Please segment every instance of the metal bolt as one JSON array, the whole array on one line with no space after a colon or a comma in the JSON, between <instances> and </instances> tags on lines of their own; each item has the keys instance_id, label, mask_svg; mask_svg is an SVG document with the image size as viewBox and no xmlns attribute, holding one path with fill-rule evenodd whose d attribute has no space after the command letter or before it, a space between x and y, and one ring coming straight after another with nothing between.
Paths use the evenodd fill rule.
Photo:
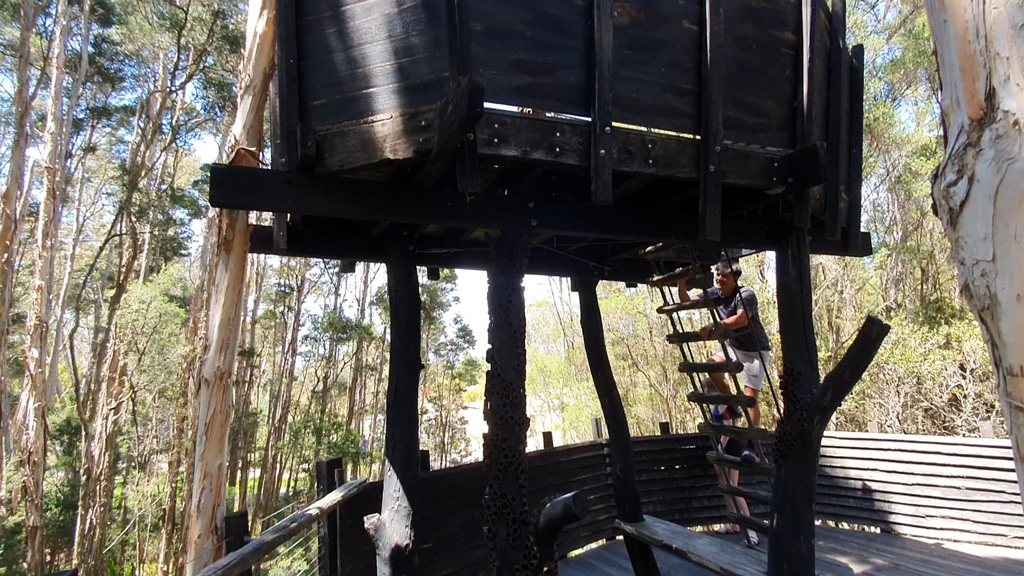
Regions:
<instances>
[{"instance_id":1,"label":"metal bolt","mask_svg":"<svg viewBox=\"0 0 1024 576\"><path fill-rule=\"evenodd\" d=\"M716 153L721 151L721 150L720 146L715 146L714 150L715 150Z\"/></svg>"},{"instance_id":2,"label":"metal bolt","mask_svg":"<svg viewBox=\"0 0 1024 576\"><path fill-rule=\"evenodd\" d=\"M787 179L787 183L793 183L794 179L791 177Z\"/></svg>"},{"instance_id":3,"label":"metal bolt","mask_svg":"<svg viewBox=\"0 0 1024 576\"><path fill-rule=\"evenodd\" d=\"M777 162L773 164L774 167L778 167L778 163Z\"/></svg>"},{"instance_id":4,"label":"metal bolt","mask_svg":"<svg viewBox=\"0 0 1024 576\"><path fill-rule=\"evenodd\" d=\"M535 204L533 201L529 201L528 203L528 207L531 208L533 208Z\"/></svg>"},{"instance_id":5,"label":"metal bolt","mask_svg":"<svg viewBox=\"0 0 1024 576\"><path fill-rule=\"evenodd\" d=\"M648 164L653 165L653 161L652 159L648 159Z\"/></svg>"},{"instance_id":6,"label":"metal bolt","mask_svg":"<svg viewBox=\"0 0 1024 576\"><path fill-rule=\"evenodd\" d=\"M611 127L605 127L604 130L605 133L607 134L611 132Z\"/></svg>"},{"instance_id":7,"label":"metal bolt","mask_svg":"<svg viewBox=\"0 0 1024 576\"><path fill-rule=\"evenodd\" d=\"M556 147L555 150L556 153L560 152L560 148L558 147Z\"/></svg>"},{"instance_id":8,"label":"metal bolt","mask_svg":"<svg viewBox=\"0 0 1024 576\"><path fill-rule=\"evenodd\" d=\"M499 128L499 124L497 123L495 123L494 126L495 128Z\"/></svg>"},{"instance_id":9,"label":"metal bolt","mask_svg":"<svg viewBox=\"0 0 1024 576\"><path fill-rule=\"evenodd\" d=\"M530 221L532 226L536 226L538 221L535 219L531 219L531 221Z\"/></svg>"},{"instance_id":10,"label":"metal bolt","mask_svg":"<svg viewBox=\"0 0 1024 576\"><path fill-rule=\"evenodd\" d=\"M715 167L716 166L712 165L708 167L710 172L714 172L715 171Z\"/></svg>"},{"instance_id":11,"label":"metal bolt","mask_svg":"<svg viewBox=\"0 0 1024 576\"><path fill-rule=\"evenodd\" d=\"M602 150L599 150L599 155L603 157L606 153L604 149L600 149Z\"/></svg>"},{"instance_id":12,"label":"metal bolt","mask_svg":"<svg viewBox=\"0 0 1024 576\"><path fill-rule=\"evenodd\" d=\"M496 138L494 138L493 141L496 145L498 143L498 139Z\"/></svg>"},{"instance_id":13,"label":"metal bolt","mask_svg":"<svg viewBox=\"0 0 1024 576\"><path fill-rule=\"evenodd\" d=\"M474 140L475 136L473 133L468 133L466 137L467 139L467 140L471 141Z\"/></svg>"},{"instance_id":14,"label":"metal bolt","mask_svg":"<svg viewBox=\"0 0 1024 576\"><path fill-rule=\"evenodd\" d=\"M556 137L560 137L560 132L556 132Z\"/></svg>"}]
</instances>

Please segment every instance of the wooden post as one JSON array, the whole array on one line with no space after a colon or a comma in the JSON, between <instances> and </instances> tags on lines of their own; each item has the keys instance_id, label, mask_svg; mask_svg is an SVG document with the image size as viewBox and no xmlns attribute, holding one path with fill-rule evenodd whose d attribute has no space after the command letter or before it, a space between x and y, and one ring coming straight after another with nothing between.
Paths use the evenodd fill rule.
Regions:
<instances>
[{"instance_id":1,"label":"wooden post","mask_svg":"<svg viewBox=\"0 0 1024 576\"><path fill-rule=\"evenodd\" d=\"M787 244L778 250L776 262L779 322L784 370L780 385L785 410L776 430L772 503L774 514L772 541L786 545L770 546L768 556L768 576L813 576L815 572L814 517L818 462L821 439L831 417L867 368L888 332L889 326L876 318L868 317L850 348L824 381L820 381L812 315L812 296L809 253L806 232L794 227Z\"/></svg>"},{"instance_id":2,"label":"wooden post","mask_svg":"<svg viewBox=\"0 0 1024 576\"><path fill-rule=\"evenodd\" d=\"M248 512L244 509L233 513L226 514L224 518L225 534L225 551L226 555L233 553L242 548L250 539ZM250 568L241 573L241 576L253 576L252 568Z\"/></svg>"},{"instance_id":3,"label":"wooden post","mask_svg":"<svg viewBox=\"0 0 1024 576\"><path fill-rule=\"evenodd\" d=\"M666 421L661 421L663 422L659 422L659 431L661 435L668 435L672 434L671 427L671 423Z\"/></svg>"},{"instance_id":4,"label":"wooden post","mask_svg":"<svg viewBox=\"0 0 1024 576\"><path fill-rule=\"evenodd\" d=\"M338 513L332 510L318 525L318 569L320 576L338 576L340 567L339 563L340 545L338 538ZM315 468L317 497L322 498L339 486L336 475L339 470L343 472L345 463L343 458L339 457L333 459L315 462Z\"/></svg>"},{"instance_id":5,"label":"wooden post","mask_svg":"<svg viewBox=\"0 0 1024 576\"><path fill-rule=\"evenodd\" d=\"M552 432L548 431L544 431L542 434L543 442L543 449L549 449L554 447L553 436Z\"/></svg>"},{"instance_id":6,"label":"wooden post","mask_svg":"<svg viewBox=\"0 0 1024 576\"><path fill-rule=\"evenodd\" d=\"M529 515L526 460L526 437L529 424L526 409L526 325L525 302L522 284L528 253L528 245L523 235L503 232L495 244L492 266L488 274L488 305L489 315L488 340L491 346L486 356L491 368L486 374L484 417L488 424L488 432L484 437L483 458L488 480L484 496L485 537L492 574L498 576L534 574L540 558L530 533L535 529L527 520Z\"/></svg>"},{"instance_id":7,"label":"wooden post","mask_svg":"<svg viewBox=\"0 0 1024 576\"><path fill-rule=\"evenodd\" d=\"M634 465L633 449L627 420L607 352L601 315L596 292L597 281L590 279L578 279L574 282L580 299L580 320L587 357L608 430L612 473L613 494L619 518L626 522L638 522L644 519ZM659 569L650 546L628 537L625 542L634 572L637 576L660 575Z\"/></svg>"},{"instance_id":8,"label":"wooden post","mask_svg":"<svg viewBox=\"0 0 1024 576\"><path fill-rule=\"evenodd\" d=\"M377 572L378 576L409 575L415 574L416 558L413 528L419 480L418 392L420 370L421 304L416 267L407 246L394 242L389 248L388 275L388 292L391 311L391 333L389 375L387 395L384 456L385 460L381 513L368 516L363 520L377 550Z\"/></svg>"},{"instance_id":9,"label":"wooden post","mask_svg":"<svg viewBox=\"0 0 1024 576\"><path fill-rule=\"evenodd\" d=\"M431 470L429 450L421 449L419 452L419 468L421 472L425 472Z\"/></svg>"}]
</instances>

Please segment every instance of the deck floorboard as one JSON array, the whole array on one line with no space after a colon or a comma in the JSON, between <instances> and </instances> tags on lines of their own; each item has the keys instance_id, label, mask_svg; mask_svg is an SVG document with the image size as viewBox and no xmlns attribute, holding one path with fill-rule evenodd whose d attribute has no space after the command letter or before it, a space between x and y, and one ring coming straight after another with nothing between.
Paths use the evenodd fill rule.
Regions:
<instances>
[{"instance_id":1,"label":"deck floorboard","mask_svg":"<svg viewBox=\"0 0 1024 576\"><path fill-rule=\"evenodd\" d=\"M816 531L817 557L817 572L823 576L920 576L938 574L945 576L968 576L980 574L1014 574L1024 565L1024 549L1007 548L931 541L893 535L819 526ZM681 539L670 547L686 547L689 555L707 555L701 565L684 559L658 548L654 551L663 575L708 576L715 574L765 574L767 539L763 538L761 547L757 551L746 548L740 536L714 536L707 533L698 533L654 519L662 536ZM570 576L628 576L632 573L623 540L619 539L596 547L561 561L559 567L560 574ZM707 565L721 566L723 571L711 570ZM742 559L741 566L732 566L737 558Z\"/></svg>"}]
</instances>

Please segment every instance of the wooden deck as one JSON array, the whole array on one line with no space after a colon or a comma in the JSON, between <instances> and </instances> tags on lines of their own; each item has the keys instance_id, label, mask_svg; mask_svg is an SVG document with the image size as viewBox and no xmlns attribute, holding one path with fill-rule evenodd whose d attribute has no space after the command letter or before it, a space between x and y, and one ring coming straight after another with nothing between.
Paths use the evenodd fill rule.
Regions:
<instances>
[{"instance_id":1,"label":"wooden deck","mask_svg":"<svg viewBox=\"0 0 1024 576\"><path fill-rule=\"evenodd\" d=\"M817 573L822 576L872 575L877 576L920 576L931 575L954 576L1019 574L1024 562L1024 549L1005 548L940 542L932 542L891 535L818 526L817 531ZM762 576L765 572L767 546L764 539L759 550L752 550L744 546L739 536L723 537L694 532L680 526L652 519L660 536L671 534L672 541L663 545L698 562L689 562L659 549L656 554L663 573L681 576L719 574L742 576ZM575 576L629 576L632 572L623 542L618 540L563 560L559 567L561 574Z\"/></svg>"}]
</instances>

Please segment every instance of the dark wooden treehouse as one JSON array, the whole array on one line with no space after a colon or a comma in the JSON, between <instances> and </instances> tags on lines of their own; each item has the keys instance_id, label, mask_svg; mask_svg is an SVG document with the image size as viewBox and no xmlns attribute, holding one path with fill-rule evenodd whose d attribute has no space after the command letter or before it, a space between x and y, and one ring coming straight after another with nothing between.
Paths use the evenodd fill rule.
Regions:
<instances>
[{"instance_id":1,"label":"dark wooden treehouse","mask_svg":"<svg viewBox=\"0 0 1024 576\"><path fill-rule=\"evenodd\" d=\"M820 381L810 319L809 253L868 256L871 238L860 230L863 50L845 45L845 2L813 0L278 0L272 169L214 166L211 176L212 206L273 213L273 225L253 227L251 252L387 263L392 339L385 448L387 467L383 483L337 490L323 532L322 574L370 574L375 561L380 574L529 574L552 569L571 551L625 533L625 549L604 545L603 573L697 574L705 568L730 573L814 574L814 498L821 433L828 418L873 357L888 327L870 319L838 370ZM787 409L776 441L765 430L704 426L710 438L732 435L774 445L755 466L716 453L707 435L676 435L632 441L605 349L595 285L601 279L662 286L667 314L685 311L665 287L700 273L731 249L776 251ZM417 266L487 269L490 318L484 464L420 474L416 405L420 343ZM584 340L610 438L594 444L526 454L524 273L572 277L580 298ZM727 518L794 546L772 546L769 556L683 529L725 521L722 492L755 502L753 517ZM680 369L695 382L708 367L687 350L695 335L679 331L670 337L684 355ZM752 478L742 486L718 486L708 458ZM739 396L708 395L694 389L693 402L747 404ZM582 557L562 561L564 571L588 571ZM680 555L688 562L653 554L651 545ZM335 481L324 467L323 486Z\"/></svg>"}]
</instances>

